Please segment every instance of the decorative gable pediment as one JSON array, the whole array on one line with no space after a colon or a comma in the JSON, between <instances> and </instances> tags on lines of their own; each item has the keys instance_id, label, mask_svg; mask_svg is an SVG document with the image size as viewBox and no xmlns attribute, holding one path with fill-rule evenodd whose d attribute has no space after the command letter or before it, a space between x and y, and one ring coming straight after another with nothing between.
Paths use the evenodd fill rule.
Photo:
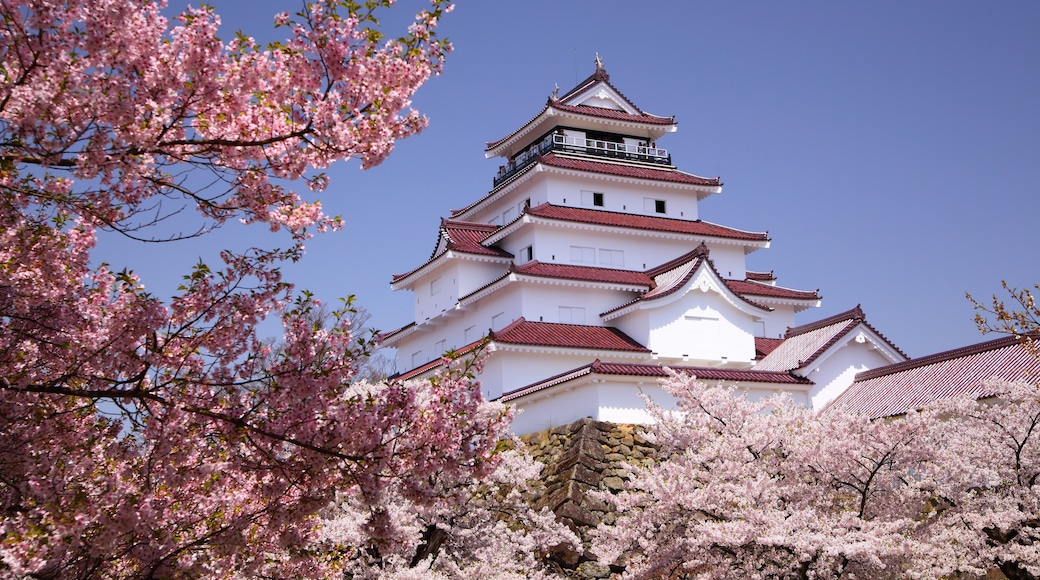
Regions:
<instances>
[{"instance_id":1,"label":"decorative gable pediment","mask_svg":"<svg viewBox=\"0 0 1040 580\"><path fill-rule=\"evenodd\" d=\"M642 113L606 82L600 81L583 91L563 101L564 104L574 106L586 106L616 110L635 115Z\"/></svg>"},{"instance_id":2,"label":"decorative gable pediment","mask_svg":"<svg viewBox=\"0 0 1040 580\"><path fill-rule=\"evenodd\" d=\"M709 259L707 246L702 243L697 249L649 272L653 280L653 288L633 301L607 312L602 315L604 321L615 319L637 310L653 309L670 304L692 293L714 293L738 310L749 316L758 318L768 316L770 308L752 302L732 290L721 277Z\"/></svg>"}]
</instances>

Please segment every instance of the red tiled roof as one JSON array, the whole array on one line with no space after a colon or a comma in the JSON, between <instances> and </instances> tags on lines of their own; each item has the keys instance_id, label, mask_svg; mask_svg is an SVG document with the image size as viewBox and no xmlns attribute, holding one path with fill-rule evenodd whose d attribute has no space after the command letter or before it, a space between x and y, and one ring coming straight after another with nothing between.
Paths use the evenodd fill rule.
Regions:
<instances>
[{"instance_id":1,"label":"red tiled roof","mask_svg":"<svg viewBox=\"0 0 1040 580\"><path fill-rule=\"evenodd\" d=\"M591 374L624 376L651 377L661 379L669 376L665 367L656 364L603 362L597 360L591 363L504 394L499 400L506 402ZM752 369L734 369L680 366L669 366L673 370L691 375L701 380L769 383L803 385L812 385L813 381L784 372L770 371L760 371Z\"/></svg>"},{"instance_id":2,"label":"red tiled roof","mask_svg":"<svg viewBox=\"0 0 1040 580\"><path fill-rule=\"evenodd\" d=\"M991 396L995 393L983 383L990 379L997 378L1006 380L1033 379L1040 373L1040 361L1023 346L1022 341L1013 337L1007 337L858 373L852 385L828 406L827 410L858 413L874 418L900 415L912 409L918 409L933 401L964 395L980 398Z\"/></svg>"},{"instance_id":3,"label":"red tiled roof","mask_svg":"<svg viewBox=\"0 0 1040 580\"><path fill-rule=\"evenodd\" d=\"M652 286L652 280L649 276L642 272L604 268L545 263L535 260L515 267L511 270L517 274L530 276L576 280L591 282L598 282L647 286Z\"/></svg>"},{"instance_id":4,"label":"red tiled roof","mask_svg":"<svg viewBox=\"0 0 1040 580\"><path fill-rule=\"evenodd\" d=\"M486 143L486 150L492 149L511 138L529 125L549 108L593 116L660 125L675 125L674 117L662 117L644 112L629 99L609 81L609 76L604 69L597 69L594 73L582 81L558 99L549 99L546 105L540 112L514 132L496 141ZM563 102L585 90L597 82L604 82L633 109L641 111L637 116L623 111L587 106L580 106L568 105Z\"/></svg>"},{"instance_id":5,"label":"red tiled roof","mask_svg":"<svg viewBox=\"0 0 1040 580\"><path fill-rule=\"evenodd\" d=\"M617 329L609 327L539 322L529 322L522 317L500 330L491 332L489 336L491 341L498 343L581 349L629 351L634 352L651 352L647 348Z\"/></svg>"},{"instance_id":6,"label":"red tiled roof","mask_svg":"<svg viewBox=\"0 0 1040 580\"><path fill-rule=\"evenodd\" d=\"M546 203L527 209L528 215L549 219L635 229L639 229L713 237L754 241L769 241L768 233L749 232L730 228L699 220L691 221L588 209L554 205Z\"/></svg>"},{"instance_id":7,"label":"red tiled roof","mask_svg":"<svg viewBox=\"0 0 1040 580\"><path fill-rule=\"evenodd\" d=\"M781 344L783 343L784 339L778 338L755 337L756 359L760 359L767 355L774 350Z\"/></svg>"},{"instance_id":8,"label":"red tiled roof","mask_svg":"<svg viewBox=\"0 0 1040 580\"><path fill-rule=\"evenodd\" d=\"M654 285L652 289L631 301L613 308L600 315L604 315L619 311L641 301L655 300L669 295L684 287L697 271L703 261L719 280L729 288L728 281L721 278L713 263L708 257L709 251L705 243L701 242L697 248L662 265L648 270L646 274L653 278ZM741 294L734 292L737 297L755 308L768 311L772 309L755 302Z\"/></svg>"},{"instance_id":9,"label":"red tiled roof","mask_svg":"<svg viewBox=\"0 0 1040 580\"><path fill-rule=\"evenodd\" d=\"M405 331L417 325L414 321L401 327L391 331L383 332L379 333L375 340L381 342L397 334Z\"/></svg>"},{"instance_id":10,"label":"red tiled roof","mask_svg":"<svg viewBox=\"0 0 1040 580\"><path fill-rule=\"evenodd\" d=\"M588 77L579 83L573 88L565 93L562 97L559 97L558 101L565 101L585 90L597 82L603 82L609 86L630 106L634 109L641 111L640 107L637 106L610 82L610 76L604 68L598 65L595 71Z\"/></svg>"},{"instance_id":11,"label":"red tiled roof","mask_svg":"<svg viewBox=\"0 0 1040 580\"><path fill-rule=\"evenodd\" d=\"M388 381L398 382L414 378L444 365L445 360L442 356L437 358L405 372L396 374L388 377ZM479 340L475 341L456 350L454 354L461 355L465 355L470 353L484 342L483 337Z\"/></svg>"},{"instance_id":12,"label":"red tiled roof","mask_svg":"<svg viewBox=\"0 0 1040 580\"><path fill-rule=\"evenodd\" d=\"M818 290L814 291L802 291L764 284L758 282L743 280L725 280L727 286L737 294L761 296L798 300L819 300Z\"/></svg>"},{"instance_id":13,"label":"red tiled roof","mask_svg":"<svg viewBox=\"0 0 1040 580\"><path fill-rule=\"evenodd\" d=\"M773 271L767 272L757 272L747 271L746 274L746 279L753 281L760 281L767 282L776 280Z\"/></svg>"},{"instance_id":14,"label":"red tiled roof","mask_svg":"<svg viewBox=\"0 0 1040 580\"><path fill-rule=\"evenodd\" d=\"M474 254L512 257L511 255L495 247L487 247L481 244L484 239L500 227L491 224L446 220L442 220L441 228L448 240L447 249L455 251Z\"/></svg>"},{"instance_id":15,"label":"red tiled roof","mask_svg":"<svg viewBox=\"0 0 1040 580\"><path fill-rule=\"evenodd\" d=\"M584 105L568 105L556 100L548 107L561 111L598 117L640 123L645 123L661 125L672 125L676 123L674 117L662 117L648 114L644 112L640 114L633 114L620 110Z\"/></svg>"},{"instance_id":16,"label":"red tiled roof","mask_svg":"<svg viewBox=\"0 0 1040 580\"><path fill-rule=\"evenodd\" d=\"M675 169L667 169L635 165L627 165L566 157L560 157L553 153L548 153L537 158L536 162L530 163L516 173L508 180L501 183L480 199L460 209L452 209L450 216L455 217L460 216L495 195L501 186L505 183L512 183L520 176L534 170L539 164L564 169L581 170L604 174L676 183L683 183L695 185L718 186L722 185L719 177L711 178L705 178L682 172Z\"/></svg>"},{"instance_id":17,"label":"red tiled roof","mask_svg":"<svg viewBox=\"0 0 1040 580\"><path fill-rule=\"evenodd\" d=\"M869 329L881 340L905 358L909 358L883 335L866 322L864 313L858 304L855 308L812 323L788 329L784 342L757 363L756 367L765 370L776 370L791 371L802 368L810 364L855 328L862 325Z\"/></svg>"},{"instance_id":18,"label":"red tiled roof","mask_svg":"<svg viewBox=\"0 0 1040 580\"><path fill-rule=\"evenodd\" d=\"M447 250L460 253L506 258L512 258L513 255L495 246L488 247L481 244L482 240L500 227L489 224L442 219L440 230L441 239L446 239L446 244L443 249L439 242L435 247L430 258L423 264L405 273L393 275L391 280L392 284L404 279L430 264Z\"/></svg>"},{"instance_id":19,"label":"red tiled roof","mask_svg":"<svg viewBox=\"0 0 1040 580\"><path fill-rule=\"evenodd\" d=\"M589 159L582 159L560 156L555 153L548 153L540 157L538 162L548 166L560 168L587 171L624 177L708 186L718 186L722 185L719 178L706 178L682 172L676 169L669 169L630 164L601 162Z\"/></svg>"}]
</instances>

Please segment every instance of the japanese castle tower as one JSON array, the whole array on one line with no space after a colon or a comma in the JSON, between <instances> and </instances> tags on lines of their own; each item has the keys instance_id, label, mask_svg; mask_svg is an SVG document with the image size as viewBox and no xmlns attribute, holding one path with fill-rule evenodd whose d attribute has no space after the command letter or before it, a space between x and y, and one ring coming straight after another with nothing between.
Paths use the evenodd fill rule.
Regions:
<instances>
[{"instance_id":1,"label":"japanese castle tower","mask_svg":"<svg viewBox=\"0 0 1040 580\"><path fill-rule=\"evenodd\" d=\"M640 392L667 406L671 399L656 384L669 367L709 381L724 380L754 393L789 392L804 404L822 408L851 385L856 373L906 360L907 356L867 323L860 308L802 326L795 326L795 314L821 305L817 291L781 287L772 273L747 271L745 256L769 248L769 236L700 220L699 201L722 192L722 181L680 171L658 141L678 128L675 119L646 113L615 88L597 56L595 73L561 96L555 90L540 113L508 136L487 144L485 156L502 158L491 191L443 220L429 261L392 279L391 288L414 293L414 321L382 336L383 345L398 349L398 380L436 373L445 351L468 352L488 338L490 355L479 378L485 395L522 409L513 423L516 433L530 432L588 417L622 424L647 420Z\"/></svg>"}]
</instances>

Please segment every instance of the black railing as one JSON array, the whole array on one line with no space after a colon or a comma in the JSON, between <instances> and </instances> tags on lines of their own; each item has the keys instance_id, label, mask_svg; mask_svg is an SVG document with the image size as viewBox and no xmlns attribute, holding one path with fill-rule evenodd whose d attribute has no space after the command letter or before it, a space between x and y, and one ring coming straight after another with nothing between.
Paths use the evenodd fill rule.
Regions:
<instances>
[{"instance_id":1,"label":"black railing","mask_svg":"<svg viewBox=\"0 0 1040 580\"><path fill-rule=\"evenodd\" d=\"M671 165L671 159L666 150L652 146L636 145L593 139L576 138L560 134L551 134L514 157L509 163L500 167L493 181L495 187L532 163L538 156L553 151L579 153L594 156L628 160L667 165Z\"/></svg>"}]
</instances>

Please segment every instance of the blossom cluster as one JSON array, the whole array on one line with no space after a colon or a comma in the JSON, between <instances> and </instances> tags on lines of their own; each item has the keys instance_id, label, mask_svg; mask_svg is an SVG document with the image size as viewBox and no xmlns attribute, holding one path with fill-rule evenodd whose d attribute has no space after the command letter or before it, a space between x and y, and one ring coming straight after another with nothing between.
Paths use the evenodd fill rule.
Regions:
<instances>
[{"instance_id":1,"label":"blossom cluster","mask_svg":"<svg viewBox=\"0 0 1040 580\"><path fill-rule=\"evenodd\" d=\"M928 578L981 577L998 568L1008 578L1036 578L1040 570L1040 386L1028 381L994 384L995 399L979 402L969 398L948 399L898 418L876 419L839 412L813 412L780 395L753 402L732 387L706 385L678 372L667 381L666 388L681 401L678 413L651 406L658 421L650 435L661 448L662 460L650 468L633 468L629 488L618 495L603 495L620 513L615 525L599 527L594 550L602 560L626 567L626 578Z\"/></svg>"}]
</instances>

